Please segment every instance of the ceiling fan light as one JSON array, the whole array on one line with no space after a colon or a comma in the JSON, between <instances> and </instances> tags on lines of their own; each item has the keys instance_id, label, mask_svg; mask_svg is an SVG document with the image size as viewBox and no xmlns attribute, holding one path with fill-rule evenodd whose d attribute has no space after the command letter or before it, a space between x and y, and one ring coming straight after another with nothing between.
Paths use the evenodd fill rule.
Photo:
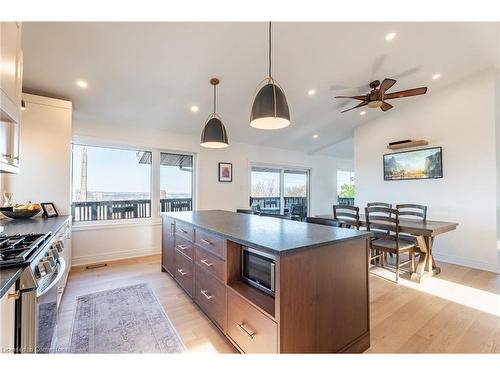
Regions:
<instances>
[{"instance_id":1,"label":"ceiling fan light","mask_svg":"<svg viewBox=\"0 0 500 375\"><path fill-rule=\"evenodd\" d=\"M273 80L269 83L265 84L259 91L255 97L251 112L250 121L250 125L255 128L267 130L281 129L290 125L290 116L288 104L285 95L279 86Z\"/></svg>"},{"instance_id":2,"label":"ceiling fan light","mask_svg":"<svg viewBox=\"0 0 500 375\"><path fill-rule=\"evenodd\" d=\"M223 148L228 147L228 138L226 130L221 120L216 117L211 117L207 122L204 127L202 132L200 146L208 148Z\"/></svg>"},{"instance_id":3,"label":"ceiling fan light","mask_svg":"<svg viewBox=\"0 0 500 375\"><path fill-rule=\"evenodd\" d=\"M382 106L383 102L379 100L376 100L368 102L367 106L370 108L380 108Z\"/></svg>"}]
</instances>

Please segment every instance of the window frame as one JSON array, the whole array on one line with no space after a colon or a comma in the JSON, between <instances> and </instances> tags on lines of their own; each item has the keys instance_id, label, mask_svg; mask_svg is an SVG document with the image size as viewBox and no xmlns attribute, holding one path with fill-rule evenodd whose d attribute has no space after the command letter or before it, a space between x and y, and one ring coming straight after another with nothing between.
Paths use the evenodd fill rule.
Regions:
<instances>
[{"instance_id":1,"label":"window frame","mask_svg":"<svg viewBox=\"0 0 500 375\"><path fill-rule=\"evenodd\" d=\"M197 153L188 151L153 147L141 144L125 143L105 142L91 138L75 136L71 142L70 199L70 205L73 205L73 161L74 145L122 150L128 151L151 152L152 156L150 179L150 187L151 213L150 217L140 218L85 221L73 221L72 226L78 230L87 230L105 227L108 228L128 226L157 225L161 224L160 199L160 153L171 153L193 156L193 169L191 179L191 184L192 204L193 210L197 209L198 200L197 199L198 191L196 183L198 166L197 157Z\"/></svg>"}]
</instances>

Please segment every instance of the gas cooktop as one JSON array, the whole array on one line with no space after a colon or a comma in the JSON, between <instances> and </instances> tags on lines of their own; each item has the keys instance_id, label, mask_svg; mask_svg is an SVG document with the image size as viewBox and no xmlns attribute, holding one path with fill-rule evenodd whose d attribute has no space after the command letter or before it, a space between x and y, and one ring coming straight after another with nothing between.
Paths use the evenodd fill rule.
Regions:
<instances>
[{"instance_id":1,"label":"gas cooktop","mask_svg":"<svg viewBox=\"0 0 500 375\"><path fill-rule=\"evenodd\" d=\"M31 233L23 235L19 234L11 236L0 235L0 267L15 266L20 266L28 264L32 256L36 255L41 248L50 237L51 233L45 234L37 234Z\"/></svg>"}]
</instances>

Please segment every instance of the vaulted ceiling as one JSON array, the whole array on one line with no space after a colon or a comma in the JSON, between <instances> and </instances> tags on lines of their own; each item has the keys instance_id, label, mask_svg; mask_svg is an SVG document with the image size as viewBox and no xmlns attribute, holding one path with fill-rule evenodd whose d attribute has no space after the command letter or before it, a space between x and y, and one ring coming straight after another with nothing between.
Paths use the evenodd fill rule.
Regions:
<instances>
[{"instance_id":1,"label":"vaulted ceiling","mask_svg":"<svg viewBox=\"0 0 500 375\"><path fill-rule=\"evenodd\" d=\"M183 133L199 135L205 120L212 108L212 89L209 83L211 76L221 79L218 95L218 110L227 128L230 140L314 153L324 153L347 158L352 151L348 141L355 127L380 116L389 116L403 106L411 106L419 97L393 100L394 109L385 113L376 109L366 109L367 114L361 117L359 109L340 115L340 110L358 103L332 99L336 95L367 93L369 81L395 76L398 80L392 91L428 85L428 95L467 76L497 64L499 53L498 23L274 23L273 28L273 74L285 90L290 107L292 126L272 132L253 129L248 125L251 106L257 84L267 75L267 23L37 23L25 22L23 26L24 74L24 91L69 98L74 103L74 121L90 121L139 129L149 127ZM83 89L74 84L79 78L88 81L88 87ZM393 40L387 42L384 37L391 32L397 33ZM189 110L194 104L200 108L195 114ZM430 79L436 73L442 74L438 80ZM315 90L315 95L309 95L308 90Z\"/></svg>"}]
</instances>

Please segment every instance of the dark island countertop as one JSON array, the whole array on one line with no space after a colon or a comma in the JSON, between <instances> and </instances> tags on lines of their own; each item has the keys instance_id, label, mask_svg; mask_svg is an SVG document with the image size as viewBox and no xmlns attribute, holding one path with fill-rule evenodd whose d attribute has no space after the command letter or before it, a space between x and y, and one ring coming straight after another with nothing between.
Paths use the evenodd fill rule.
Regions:
<instances>
[{"instance_id":1,"label":"dark island countertop","mask_svg":"<svg viewBox=\"0 0 500 375\"><path fill-rule=\"evenodd\" d=\"M50 232L55 233L72 217L68 215L51 218L44 218L40 217L29 219L0 219L0 233L3 228L3 234L10 235L32 233L36 233L45 234ZM23 268L21 267L16 267L4 268L0 267L0 299L21 275Z\"/></svg>"},{"instance_id":2,"label":"dark island countertop","mask_svg":"<svg viewBox=\"0 0 500 375\"><path fill-rule=\"evenodd\" d=\"M252 247L262 248L274 253L281 254L292 251L302 250L348 240L370 236L369 232L327 226L283 219L218 210L208 210L206 211L191 211L162 213L165 215L192 225L221 235L238 243Z\"/></svg>"}]
</instances>

